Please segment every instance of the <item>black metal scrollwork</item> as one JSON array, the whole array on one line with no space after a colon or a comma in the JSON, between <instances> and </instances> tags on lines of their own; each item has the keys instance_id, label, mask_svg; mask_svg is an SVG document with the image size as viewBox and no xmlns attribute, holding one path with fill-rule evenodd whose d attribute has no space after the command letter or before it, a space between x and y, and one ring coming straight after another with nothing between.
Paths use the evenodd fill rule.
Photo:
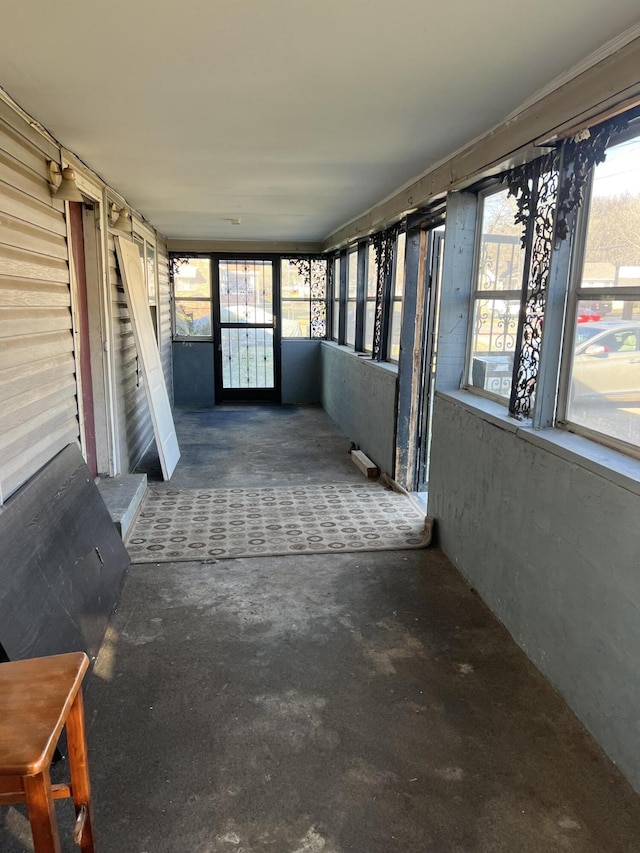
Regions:
<instances>
[{"instance_id":1,"label":"black metal scrollwork","mask_svg":"<svg viewBox=\"0 0 640 853\"><path fill-rule=\"evenodd\" d=\"M517 207L515 222L523 226L522 244L527 252L525 263L527 273L526 288L527 296L521 308L514 357L515 368L509 405L510 414L519 419L531 416L538 373L547 285L552 251L555 242L566 239L570 231L571 216L583 202L585 186L592 168L605 159L607 148L615 137L628 127L629 117L620 116L561 142L555 150L508 173L506 177L510 195L515 196ZM563 165L562 180L558 170L561 160Z\"/></svg>"},{"instance_id":2,"label":"black metal scrollwork","mask_svg":"<svg viewBox=\"0 0 640 853\"><path fill-rule=\"evenodd\" d=\"M375 254L377 275L376 284L376 304L375 308L372 353L372 360L381 360L383 356L383 334L384 304L386 288L386 283L390 280L392 268L395 243L400 226L396 225L373 235L372 240Z\"/></svg>"}]
</instances>

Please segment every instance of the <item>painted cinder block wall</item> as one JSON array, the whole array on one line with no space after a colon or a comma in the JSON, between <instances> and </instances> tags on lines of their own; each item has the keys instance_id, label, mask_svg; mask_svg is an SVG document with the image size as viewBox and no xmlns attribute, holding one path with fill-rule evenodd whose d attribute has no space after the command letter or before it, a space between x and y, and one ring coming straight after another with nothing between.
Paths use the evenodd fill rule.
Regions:
<instances>
[{"instance_id":1,"label":"painted cinder block wall","mask_svg":"<svg viewBox=\"0 0 640 853\"><path fill-rule=\"evenodd\" d=\"M370 357L359 357L350 349L326 342L321 347L322 406L346 436L363 450L382 471L393 476L394 470L397 370L394 365L373 362Z\"/></svg>"},{"instance_id":2,"label":"painted cinder block wall","mask_svg":"<svg viewBox=\"0 0 640 853\"><path fill-rule=\"evenodd\" d=\"M640 495L626 487L621 479L588 463L587 467L561 447L545 449L543 434L489 422L459 401L440 393L435 399L429 511L436 519L439 545L503 623L635 787L640 789L640 538L638 534Z\"/></svg>"}]
</instances>

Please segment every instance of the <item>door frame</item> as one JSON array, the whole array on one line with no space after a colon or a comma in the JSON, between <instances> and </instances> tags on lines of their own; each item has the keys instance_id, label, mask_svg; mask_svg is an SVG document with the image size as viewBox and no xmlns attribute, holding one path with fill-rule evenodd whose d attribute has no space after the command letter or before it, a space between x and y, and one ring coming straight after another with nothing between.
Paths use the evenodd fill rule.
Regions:
<instances>
[{"instance_id":1,"label":"door frame","mask_svg":"<svg viewBox=\"0 0 640 853\"><path fill-rule=\"evenodd\" d=\"M214 374L214 393L215 405L222 405L232 403L280 403L282 383L281 378L280 262L280 257L266 253L211 253L212 267L211 271L212 279L212 319ZM271 264L272 280L273 326L236 323L223 325L229 328L273 328L274 380L274 387L265 389L227 389L223 388L222 347L221 333L223 326L220 315L220 274L219 265L221 261L233 261L244 262L263 261Z\"/></svg>"},{"instance_id":2,"label":"door frame","mask_svg":"<svg viewBox=\"0 0 640 853\"><path fill-rule=\"evenodd\" d=\"M433 407L438 309L445 233L438 226L428 230L425 293L425 306L423 322L421 356L419 369L420 379L417 407L414 468L412 479L416 491L426 491L428 484L428 477L430 450L430 432Z\"/></svg>"},{"instance_id":3,"label":"door frame","mask_svg":"<svg viewBox=\"0 0 640 853\"><path fill-rule=\"evenodd\" d=\"M88 314L89 359L91 366L96 458L98 473L113 476L118 473L118 460L116 456L113 369L111 362L111 307L108 297L105 262L105 253L108 203L106 197L106 186L90 174L79 160L63 149L61 158L62 167L71 166L76 174L76 183L85 199L82 210L83 246ZM76 396L81 447L84 458L87 459L87 438L85 434L85 407L83 399L80 365L80 311L78 275L73 257L73 240L68 205L65 201L66 233L67 237L74 360L76 365Z\"/></svg>"}]
</instances>

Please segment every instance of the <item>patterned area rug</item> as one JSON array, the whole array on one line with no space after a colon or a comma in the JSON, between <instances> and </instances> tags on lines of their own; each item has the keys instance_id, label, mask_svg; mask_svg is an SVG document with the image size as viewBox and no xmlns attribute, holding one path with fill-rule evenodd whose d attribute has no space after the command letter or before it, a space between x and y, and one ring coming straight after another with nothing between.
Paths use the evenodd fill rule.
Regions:
<instances>
[{"instance_id":1,"label":"patterned area rug","mask_svg":"<svg viewBox=\"0 0 640 853\"><path fill-rule=\"evenodd\" d=\"M429 544L430 532L425 526L425 517L409 497L374 484L338 484L285 488L235 488L229 489L148 491L126 546L134 563L181 561L212 561L225 558L306 554L421 548Z\"/></svg>"}]
</instances>

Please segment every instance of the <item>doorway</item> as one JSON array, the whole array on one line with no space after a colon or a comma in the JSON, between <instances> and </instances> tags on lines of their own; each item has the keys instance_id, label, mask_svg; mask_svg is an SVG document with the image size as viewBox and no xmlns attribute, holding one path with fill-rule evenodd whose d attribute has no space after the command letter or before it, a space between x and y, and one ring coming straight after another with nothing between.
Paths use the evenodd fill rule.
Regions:
<instances>
[{"instance_id":1,"label":"doorway","mask_svg":"<svg viewBox=\"0 0 640 853\"><path fill-rule=\"evenodd\" d=\"M419 393L417 403L416 433L415 444L416 451L414 463L413 481L415 491L426 492L428 488L430 451L431 445L431 418L435 385L435 374L437 351L438 314L444 244L444 226L428 231L424 321L421 352Z\"/></svg>"},{"instance_id":2,"label":"doorway","mask_svg":"<svg viewBox=\"0 0 640 853\"><path fill-rule=\"evenodd\" d=\"M80 391L79 410L81 414L83 443L87 465L93 477L98 475L98 466L91 354L89 312L89 304L85 255L84 218L83 203L71 201L69 205L69 216L72 250L76 281L76 310L77 326L76 333L78 356L78 382Z\"/></svg>"},{"instance_id":3,"label":"doorway","mask_svg":"<svg viewBox=\"0 0 640 853\"><path fill-rule=\"evenodd\" d=\"M277 320L279 300L279 265L272 260L266 259L226 258L218 258L214 266L213 334L214 344L215 400L220 403L241 402L280 402L281 389L279 332Z\"/></svg>"}]
</instances>

